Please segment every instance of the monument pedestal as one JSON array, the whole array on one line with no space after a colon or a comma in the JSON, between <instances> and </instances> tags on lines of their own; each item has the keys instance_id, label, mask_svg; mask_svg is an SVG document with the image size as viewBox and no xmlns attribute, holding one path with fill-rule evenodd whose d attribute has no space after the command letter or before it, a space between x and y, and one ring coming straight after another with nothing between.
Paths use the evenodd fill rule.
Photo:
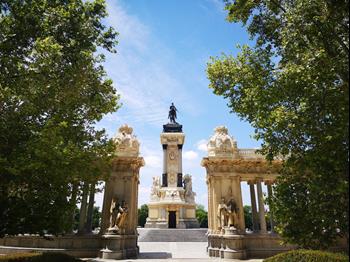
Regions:
<instances>
[{"instance_id":1,"label":"monument pedestal","mask_svg":"<svg viewBox=\"0 0 350 262\"><path fill-rule=\"evenodd\" d=\"M101 258L104 259L116 259L133 258L137 258L137 256L139 252L137 245L137 235L122 235L110 234L106 234L102 236L104 243L105 248L100 251L101 253Z\"/></svg>"}]
</instances>

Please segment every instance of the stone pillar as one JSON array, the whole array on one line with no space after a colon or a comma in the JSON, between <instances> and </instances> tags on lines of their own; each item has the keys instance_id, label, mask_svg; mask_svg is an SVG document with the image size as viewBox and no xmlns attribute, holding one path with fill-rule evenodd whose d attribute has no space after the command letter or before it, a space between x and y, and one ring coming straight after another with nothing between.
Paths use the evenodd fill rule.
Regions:
<instances>
[{"instance_id":1,"label":"stone pillar","mask_svg":"<svg viewBox=\"0 0 350 262\"><path fill-rule=\"evenodd\" d=\"M253 231L256 232L259 230L258 215L256 202L255 189L255 182L251 180L247 182L250 188L250 193L251 201L252 213Z\"/></svg>"},{"instance_id":2,"label":"stone pillar","mask_svg":"<svg viewBox=\"0 0 350 262\"><path fill-rule=\"evenodd\" d=\"M86 182L84 182L83 189L82 199L81 203L79 220L78 233L79 234L84 234L85 232L85 227L87 211L87 200L88 196L89 184Z\"/></svg>"},{"instance_id":3,"label":"stone pillar","mask_svg":"<svg viewBox=\"0 0 350 262\"><path fill-rule=\"evenodd\" d=\"M95 187L95 183L91 183L90 186L89 196L89 200L87 212L87 216L86 225L85 229L86 233L91 233L92 231L92 227L93 213L94 205Z\"/></svg>"},{"instance_id":4,"label":"stone pillar","mask_svg":"<svg viewBox=\"0 0 350 262\"><path fill-rule=\"evenodd\" d=\"M260 233L267 233L267 229L266 225L265 214L264 200L263 196L261 180L258 180L257 183L258 202L259 206L259 211L260 229Z\"/></svg>"},{"instance_id":5,"label":"stone pillar","mask_svg":"<svg viewBox=\"0 0 350 262\"><path fill-rule=\"evenodd\" d=\"M167 171L167 144L164 144L162 145L163 149L163 166L162 183L162 187L166 187L168 186Z\"/></svg>"},{"instance_id":6,"label":"stone pillar","mask_svg":"<svg viewBox=\"0 0 350 262\"><path fill-rule=\"evenodd\" d=\"M210 182L211 184L210 177L209 179L207 175L206 183L207 183L208 200L208 210L212 210L212 196L211 187ZM210 234L212 227L212 219L211 214L208 213L208 230Z\"/></svg>"},{"instance_id":7,"label":"stone pillar","mask_svg":"<svg viewBox=\"0 0 350 262\"><path fill-rule=\"evenodd\" d=\"M238 221L238 227L240 234L245 234L245 226L244 211L242 195L241 186L241 181L239 176L235 176L234 178L235 190L235 197L239 210L237 215Z\"/></svg>"},{"instance_id":8,"label":"stone pillar","mask_svg":"<svg viewBox=\"0 0 350 262\"><path fill-rule=\"evenodd\" d=\"M183 185L182 179L183 181L182 174L182 149L183 145L181 144L179 144L178 147L178 172L177 183L177 187L182 187Z\"/></svg>"},{"instance_id":9,"label":"stone pillar","mask_svg":"<svg viewBox=\"0 0 350 262\"><path fill-rule=\"evenodd\" d=\"M112 172L108 181L106 181L105 192L103 207L103 215L102 219L103 223L102 231L104 244L105 248L101 250L101 257L104 259L118 259L133 258L137 257L138 252L137 239L137 201L139 177L139 170L144 164L143 158L139 156L139 143L136 138L132 133L132 128L126 125L120 127L118 135L113 139L116 144L116 154L113 160L112 167ZM111 213L113 206L115 211ZM116 217L121 217L121 219L116 219ZM114 223L110 223L111 218ZM121 213L120 209L124 212Z\"/></svg>"},{"instance_id":10,"label":"stone pillar","mask_svg":"<svg viewBox=\"0 0 350 262\"><path fill-rule=\"evenodd\" d=\"M244 259L246 255L243 245L243 237L245 233L245 228L244 213L241 188L241 174L235 171L235 164L238 160L237 155L234 154L236 145L234 139L229 135L226 127L218 127L208 144L208 157L203 159L201 164L205 167L207 171L208 191L209 195L208 216L209 229L208 236L208 245L207 249L209 256L215 256L223 258Z\"/></svg>"},{"instance_id":11,"label":"stone pillar","mask_svg":"<svg viewBox=\"0 0 350 262\"><path fill-rule=\"evenodd\" d=\"M75 220L76 204L77 200L78 184L77 182L73 182L71 186L72 186L72 191L71 195L70 204L72 207L71 222L70 233L73 233Z\"/></svg>"},{"instance_id":12,"label":"stone pillar","mask_svg":"<svg viewBox=\"0 0 350 262\"><path fill-rule=\"evenodd\" d=\"M269 208L270 220L271 233L275 233L274 227L275 227L274 217L273 212L271 209L272 208ZM269 198L273 196L273 191L272 186L273 182L271 181L266 181L265 184L267 185L268 195Z\"/></svg>"}]
</instances>

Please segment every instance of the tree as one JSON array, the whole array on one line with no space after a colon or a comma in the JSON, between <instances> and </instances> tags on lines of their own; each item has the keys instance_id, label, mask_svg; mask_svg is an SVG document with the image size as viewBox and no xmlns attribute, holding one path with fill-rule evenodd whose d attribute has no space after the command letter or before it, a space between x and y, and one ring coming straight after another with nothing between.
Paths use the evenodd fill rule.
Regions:
<instances>
[{"instance_id":1,"label":"tree","mask_svg":"<svg viewBox=\"0 0 350 262\"><path fill-rule=\"evenodd\" d=\"M280 177L275 188L275 195L270 201L278 226L279 233L288 241L307 248L326 248L333 244L338 235L348 238L349 222L348 214L349 210L349 140L348 136L349 128L349 2L321 0L310 1L256 0L226 0L227 19L231 22L242 22L256 43L255 47L242 46L241 53L235 57L228 55L214 58L208 63L207 72L211 87L215 94L224 96L229 101L228 106L243 119L248 121L255 129L255 137L263 142L261 151L270 160L281 156L285 157Z\"/></svg>"},{"instance_id":2,"label":"tree","mask_svg":"<svg viewBox=\"0 0 350 262\"><path fill-rule=\"evenodd\" d=\"M100 211L99 212L99 207L95 206L93 207L92 222L92 230L93 230L100 227L101 221L101 215L102 215ZM74 223L73 228L74 230L78 230L80 215L80 209L76 207L74 214Z\"/></svg>"},{"instance_id":3,"label":"tree","mask_svg":"<svg viewBox=\"0 0 350 262\"><path fill-rule=\"evenodd\" d=\"M141 206L138 210L138 226L144 227L145 226L148 215L148 206L145 204Z\"/></svg>"},{"instance_id":4,"label":"tree","mask_svg":"<svg viewBox=\"0 0 350 262\"><path fill-rule=\"evenodd\" d=\"M246 205L242 208L244 208L244 215L245 223L245 227L251 230L253 230L253 225L252 210L251 206Z\"/></svg>"},{"instance_id":5,"label":"tree","mask_svg":"<svg viewBox=\"0 0 350 262\"><path fill-rule=\"evenodd\" d=\"M56 234L69 231L73 213L80 193L81 181L92 184L108 174L110 160L114 151L114 145L106 136L104 130L96 130L95 124L105 114L118 110L118 96L112 85L112 81L107 78L102 64L104 57L96 51L104 50L115 52L116 39L117 33L111 28L107 28L101 21L107 15L104 1L60 0L2 0L0 4L0 192L0 234L36 233L43 234L47 232Z\"/></svg>"},{"instance_id":6,"label":"tree","mask_svg":"<svg viewBox=\"0 0 350 262\"><path fill-rule=\"evenodd\" d=\"M196 212L196 217L200 225L200 228L208 228L208 213L205 209L203 205L197 205Z\"/></svg>"}]
</instances>

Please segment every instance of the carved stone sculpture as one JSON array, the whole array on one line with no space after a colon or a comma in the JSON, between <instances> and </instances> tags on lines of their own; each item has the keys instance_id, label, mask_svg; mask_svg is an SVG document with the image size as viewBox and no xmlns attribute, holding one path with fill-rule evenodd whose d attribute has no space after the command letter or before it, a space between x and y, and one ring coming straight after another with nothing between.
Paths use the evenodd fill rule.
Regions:
<instances>
[{"instance_id":1,"label":"carved stone sculpture","mask_svg":"<svg viewBox=\"0 0 350 262\"><path fill-rule=\"evenodd\" d=\"M219 229L224 229L225 227L229 228L236 229L237 225L237 215L239 210L236 203L233 198L230 198L226 203L225 198L222 198L221 201L218 206Z\"/></svg>"},{"instance_id":2,"label":"carved stone sculpture","mask_svg":"<svg viewBox=\"0 0 350 262\"><path fill-rule=\"evenodd\" d=\"M120 230L124 228L125 227L126 217L128 212L128 208L126 202L124 201L120 204L115 196L112 200L110 210L110 226L108 230L110 232L116 233L120 233Z\"/></svg>"},{"instance_id":3,"label":"carved stone sculpture","mask_svg":"<svg viewBox=\"0 0 350 262\"><path fill-rule=\"evenodd\" d=\"M139 149L140 145L138 140L136 136L132 134L133 130L134 129L125 124L119 128L118 134L113 139L116 145L116 152L117 156L137 157L139 154Z\"/></svg>"},{"instance_id":4,"label":"carved stone sculpture","mask_svg":"<svg viewBox=\"0 0 350 262\"><path fill-rule=\"evenodd\" d=\"M237 142L228 134L228 129L224 126L220 126L216 128L215 127L215 132L214 134L210 139L208 143L208 156L211 157L232 157L238 154Z\"/></svg>"},{"instance_id":5,"label":"carved stone sculpture","mask_svg":"<svg viewBox=\"0 0 350 262\"><path fill-rule=\"evenodd\" d=\"M119 229L124 229L126 224L126 220L128 213L128 207L126 202L124 201L123 201L117 217L116 224Z\"/></svg>"},{"instance_id":6,"label":"carved stone sculpture","mask_svg":"<svg viewBox=\"0 0 350 262\"><path fill-rule=\"evenodd\" d=\"M228 221L227 206L223 197L221 200L221 201L218 206L218 215L219 225L219 229L223 229L226 225L227 227Z\"/></svg>"},{"instance_id":7,"label":"carved stone sculpture","mask_svg":"<svg viewBox=\"0 0 350 262\"><path fill-rule=\"evenodd\" d=\"M160 177L153 177L153 181L151 191L151 199L155 200L159 199L160 195L160 189L161 185L160 181Z\"/></svg>"},{"instance_id":8,"label":"carved stone sculpture","mask_svg":"<svg viewBox=\"0 0 350 262\"><path fill-rule=\"evenodd\" d=\"M231 227L236 228L237 226L237 217L239 209L236 203L232 197L227 203L227 209L228 221L227 223L228 227L233 228Z\"/></svg>"},{"instance_id":9,"label":"carved stone sculpture","mask_svg":"<svg viewBox=\"0 0 350 262\"><path fill-rule=\"evenodd\" d=\"M116 228L116 222L120 206L120 205L117 198L113 198L111 203L110 212L110 224L109 228L111 229Z\"/></svg>"},{"instance_id":10,"label":"carved stone sculpture","mask_svg":"<svg viewBox=\"0 0 350 262\"><path fill-rule=\"evenodd\" d=\"M184 193L185 201L189 203L190 203L194 202L195 194L192 189L192 177L190 175L186 174L183 179L184 188L185 192Z\"/></svg>"}]
</instances>

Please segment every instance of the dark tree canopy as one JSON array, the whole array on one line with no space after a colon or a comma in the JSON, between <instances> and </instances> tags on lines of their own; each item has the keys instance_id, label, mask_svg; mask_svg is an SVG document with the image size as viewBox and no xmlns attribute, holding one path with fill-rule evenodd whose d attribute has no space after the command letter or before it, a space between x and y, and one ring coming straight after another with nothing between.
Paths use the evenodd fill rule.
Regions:
<instances>
[{"instance_id":1,"label":"dark tree canopy","mask_svg":"<svg viewBox=\"0 0 350 262\"><path fill-rule=\"evenodd\" d=\"M208 228L208 213L205 209L203 205L197 205L196 210L196 217L199 223L201 229L202 228Z\"/></svg>"},{"instance_id":2,"label":"dark tree canopy","mask_svg":"<svg viewBox=\"0 0 350 262\"><path fill-rule=\"evenodd\" d=\"M72 214L75 208L75 201L70 201L75 187L81 181L93 182L107 173L110 157L114 147L103 131L96 130L94 125L104 114L116 111L118 107L118 97L102 66L103 58L97 51L104 49L115 53L116 38L117 34L112 28L108 28L102 23L102 19L107 16L104 0L87 1L77 0L1 0L0 5L0 234L35 233L62 233L70 227Z\"/></svg>"},{"instance_id":3,"label":"dark tree canopy","mask_svg":"<svg viewBox=\"0 0 350 262\"><path fill-rule=\"evenodd\" d=\"M306 247L327 248L339 235L348 237L349 185L349 135L349 2L321 0L310 1L258 0L226 0L227 20L231 22L242 22L256 43L255 47L242 46L241 53L235 57L228 55L214 58L208 63L207 72L210 84L215 94L225 97L231 110L250 123L255 129L255 138L262 140L262 151L270 160L282 154L287 157L281 177L277 184L275 197L271 203L279 225L278 230L287 241Z\"/></svg>"},{"instance_id":4,"label":"dark tree canopy","mask_svg":"<svg viewBox=\"0 0 350 262\"><path fill-rule=\"evenodd\" d=\"M138 210L138 226L144 227L146 223L148 216L148 210L149 210L147 205L145 204L141 206Z\"/></svg>"}]
</instances>

